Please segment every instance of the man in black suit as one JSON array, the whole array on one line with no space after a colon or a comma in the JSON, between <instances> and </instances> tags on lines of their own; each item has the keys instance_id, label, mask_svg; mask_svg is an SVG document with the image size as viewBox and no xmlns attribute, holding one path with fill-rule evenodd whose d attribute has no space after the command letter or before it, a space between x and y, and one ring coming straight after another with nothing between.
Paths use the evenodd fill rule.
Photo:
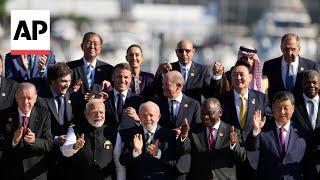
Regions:
<instances>
[{"instance_id":1,"label":"man in black suit","mask_svg":"<svg viewBox=\"0 0 320 180\"><path fill-rule=\"evenodd\" d=\"M248 88L252 77L250 66L249 64L242 61L238 61L235 66L231 68L231 82L233 87L233 91L227 92L223 95L222 94L221 102L224 112L222 118L222 120L238 129L240 129L242 134L243 142L245 142L248 135L253 127L252 122L252 118L255 110L260 110L264 114L270 115L271 113L267 97L263 93ZM242 163L237 164L237 175L238 179L252 179L254 175L254 170L257 166L258 155L259 156L258 152L247 152L247 158L248 160Z\"/></svg>"},{"instance_id":2,"label":"man in black suit","mask_svg":"<svg viewBox=\"0 0 320 180\"><path fill-rule=\"evenodd\" d=\"M18 86L18 84L16 81L2 77L3 67L3 60L1 54L0 57L0 110L3 110L10 107L14 105L15 100L14 98L16 90Z\"/></svg>"},{"instance_id":3,"label":"man in black suit","mask_svg":"<svg viewBox=\"0 0 320 180\"><path fill-rule=\"evenodd\" d=\"M319 153L319 149L316 148L319 137L320 130L320 126L319 95L318 95L320 88L320 76L318 72L313 70L306 70L303 75L303 101L296 101L295 110L292 119L295 122L301 125L304 130L306 134L306 140L307 146L305 155L304 160L304 179L319 179L319 173L316 168L317 161L320 159Z\"/></svg>"},{"instance_id":4,"label":"man in black suit","mask_svg":"<svg viewBox=\"0 0 320 180\"><path fill-rule=\"evenodd\" d=\"M92 99L86 104L85 115L87 122L84 126L78 124L75 128L71 127L69 128L66 140L63 146L60 148L64 156L69 157L71 162L69 167L66 167L66 171L64 179L79 179L108 180L115 179L115 167L113 159L113 151L115 143L116 131L105 124L105 106L101 99Z\"/></svg>"},{"instance_id":5,"label":"man in black suit","mask_svg":"<svg viewBox=\"0 0 320 180\"><path fill-rule=\"evenodd\" d=\"M173 70L180 72L183 76L185 82L183 88L182 92L188 96L196 100L200 103L201 101L201 95L203 95L206 99L209 95L208 91L207 93L207 88L210 84L210 77L209 68L205 66L192 61L192 59L195 53L195 48L190 40L183 40L178 43L175 51L179 61L172 63L164 63L160 65L157 71L155 79L155 83L157 94L161 96L162 94L161 87L162 75L167 72Z\"/></svg>"},{"instance_id":6,"label":"man in black suit","mask_svg":"<svg viewBox=\"0 0 320 180\"><path fill-rule=\"evenodd\" d=\"M6 112L1 112L2 119L1 124L1 129L4 135L1 145L4 149L1 159L2 166L1 170L2 178L7 179L47 179L47 160L45 156L52 148L52 141L50 115L47 111L39 106L34 106L37 99L36 87L30 83L21 83L18 88L15 96L17 104L17 107L4 110Z\"/></svg>"},{"instance_id":7,"label":"man in black suit","mask_svg":"<svg viewBox=\"0 0 320 180\"><path fill-rule=\"evenodd\" d=\"M142 126L133 128L127 131L127 133L123 137L125 144L120 159L122 165L126 166L127 180L147 179L159 180L168 179L174 179L175 175L175 165L178 154L176 150L176 133L157 124L160 118L160 109L154 102L149 101L142 104L139 109L139 115Z\"/></svg>"},{"instance_id":8,"label":"man in black suit","mask_svg":"<svg viewBox=\"0 0 320 180\"><path fill-rule=\"evenodd\" d=\"M83 99L87 94L86 99L93 94L97 94L101 92L102 88L101 83L102 85L103 80L111 81L111 77L113 69L113 67L109 64L97 59L98 55L100 54L102 49L103 43L101 36L96 33L92 32L87 32L84 36L81 44L81 48L84 54L81 59L72 61L67 63L70 68L73 72L72 77L72 86L80 86L80 88L77 92L72 94L72 99L74 103L73 109L76 110L73 112L80 112L74 115L76 119L80 119L83 115L84 105L87 102Z\"/></svg>"},{"instance_id":9,"label":"man in black suit","mask_svg":"<svg viewBox=\"0 0 320 180\"><path fill-rule=\"evenodd\" d=\"M260 110L256 110L253 117L253 128L248 137L246 143L247 150L259 150L260 152L257 171L257 179L261 180L278 179L289 179L300 180L304 179L302 165L305 153L306 143L304 137L304 130L299 126L300 125L290 120L294 111L295 101L293 94L287 91L280 91L274 95L272 102L272 110L274 119L273 119L268 127L263 130L266 118L262 115Z\"/></svg>"},{"instance_id":10,"label":"man in black suit","mask_svg":"<svg viewBox=\"0 0 320 180\"><path fill-rule=\"evenodd\" d=\"M188 128L182 128L180 136L181 140L177 140L178 148L183 148L183 152L191 152L191 158L192 156L190 174L189 179L220 179L218 180L236 179L236 162L246 161L246 152L243 146L242 139L240 138L240 131L233 129L235 128L219 120L222 115L222 109L219 101L214 98L209 98L202 104L202 122L199 127L188 135Z\"/></svg>"},{"instance_id":11,"label":"man in black suit","mask_svg":"<svg viewBox=\"0 0 320 180\"><path fill-rule=\"evenodd\" d=\"M263 76L266 76L268 78L269 84L268 92L269 100L271 100L274 94L280 91L285 91L285 90L289 91L293 93L296 99L302 94L302 86L301 88L302 80L302 75L303 71L308 70L315 70L319 72L319 66L314 62L308 59L299 56L300 50L301 48L298 35L292 33L288 33L283 36L281 40L281 50L283 54L282 56L265 62L263 68Z\"/></svg>"}]
</instances>

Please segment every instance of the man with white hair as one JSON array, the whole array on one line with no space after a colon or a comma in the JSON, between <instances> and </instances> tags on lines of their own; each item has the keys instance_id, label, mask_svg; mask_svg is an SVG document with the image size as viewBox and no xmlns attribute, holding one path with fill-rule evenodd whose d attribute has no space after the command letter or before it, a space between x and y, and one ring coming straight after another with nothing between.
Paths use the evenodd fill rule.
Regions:
<instances>
[{"instance_id":1,"label":"man with white hair","mask_svg":"<svg viewBox=\"0 0 320 180\"><path fill-rule=\"evenodd\" d=\"M113 158L113 148L115 141L116 133L114 129L104 124L105 120L105 106L102 100L98 99L91 99L86 105L84 114L88 122L83 126L74 128L70 127L67 134L66 140L64 144L60 149L62 151L63 155L70 158L72 166L69 167L67 171L66 179L113 179L115 178L115 168Z\"/></svg>"},{"instance_id":2,"label":"man with white hair","mask_svg":"<svg viewBox=\"0 0 320 180\"><path fill-rule=\"evenodd\" d=\"M149 101L140 105L139 112L139 116L142 126L129 129L123 139L125 144L122 153L120 157L120 161L122 165L126 166L126 177L128 180L133 179L174 179L176 171L175 170L175 165L179 156L176 150L176 134L170 130L162 127L158 124L160 117L160 108L154 103Z\"/></svg>"}]
</instances>

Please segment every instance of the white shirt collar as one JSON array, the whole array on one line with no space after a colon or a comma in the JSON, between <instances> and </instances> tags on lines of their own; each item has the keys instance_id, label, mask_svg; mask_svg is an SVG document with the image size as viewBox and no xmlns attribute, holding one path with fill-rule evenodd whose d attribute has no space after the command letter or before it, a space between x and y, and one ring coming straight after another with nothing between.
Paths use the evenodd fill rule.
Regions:
<instances>
[{"instance_id":1,"label":"white shirt collar","mask_svg":"<svg viewBox=\"0 0 320 180\"><path fill-rule=\"evenodd\" d=\"M218 130L220 125L220 118L219 121L212 127L216 130Z\"/></svg>"},{"instance_id":2,"label":"white shirt collar","mask_svg":"<svg viewBox=\"0 0 320 180\"><path fill-rule=\"evenodd\" d=\"M87 69L87 68L90 64L85 57L83 57L84 65L85 65L85 69ZM96 67L97 59L94 59L94 60L91 64L95 69Z\"/></svg>"},{"instance_id":3,"label":"white shirt collar","mask_svg":"<svg viewBox=\"0 0 320 180\"><path fill-rule=\"evenodd\" d=\"M183 65L179 62L180 69L182 69L184 66L187 70L188 71L189 71L191 67L192 64L192 60L190 63L185 66Z\"/></svg>"},{"instance_id":4,"label":"white shirt collar","mask_svg":"<svg viewBox=\"0 0 320 180\"><path fill-rule=\"evenodd\" d=\"M290 125L291 121L289 121L285 126L284 124L284 128L286 132L289 132L290 130ZM277 125L277 129L280 129L282 127L278 124L279 123L275 121L276 125Z\"/></svg>"},{"instance_id":5,"label":"white shirt collar","mask_svg":"<svg viewBox=\"0 0 320 180\"><path fill-rule=\"evenodd\" d=\"M320 102L319 101L319 95L315 96L314 98L310 98L303 93L303 97L306 102L308 102L308 100L311 100L315 102L316 103Z\"/></svg>"},{"instance_id":6,"label":"white shirt collar","mask_svg":"<svg viewBox=\"0 0 320 180\"><path fill-rule=\"evenodd\" d=\"M240 98L240 94L236 92L238 91L234 90L233 89L234 95L234 99L239 99ZM248 96L249 90L248 88L246 92L244 95L245 100L248 100Z\"/></svg>"},{"instance_id":7,"label":"white shirt collar","mask_svg":"<svg viewBox=\"0 0 320 180\"><path fill-rule=\"evenodd\" d=\"M26 116L29 118L31 113L31 109L27 114L24 114L19 108L19 106L18 109L19 117Z\"/></svg>"},{"instance_id":8,"label":"white shirt collar","mask_svg":"<svg viewBox=\"0 0 320 180\"><path fill-rule=\"evenodd\" d=\"M172 101L170 100L175 100L180 103L182 102L183 94L181 91L180 94L174 99L169 99L168 97L168 102Z\"/></svg>"},{"instance_id":9,"label":"white shirt collar","mask_svg":"<svg viewBox=\"0 0 320 180\"><path fill-rule=\"evenodd\" d=\"M155 134L157 127L157 125L154 126L156 127L153 127L151 131L148 131L143 127L144 133L145 134L148 132L154 133L152 134L154 135Z\"/></svg>"},{"instance_id":10,"label":"white shirt collar","mask_svg":"<svg viewBox=\"0 0 320 180\"><path fill-rule=\"evenodd\" d=\"M294 69L298 69L299 61L299 57L298 55L295 59L295 61L291 63L293 65ZM283 69L284 67L287 68L287 64L288 64L284 59L284 58L282 55L281 65Z\"/></svg>"},{"instance_id":11,"label":"white shirt collar","mask_svg":"<svg viewBox=\"0 0 320 180\"><path fill-rule=\"evenodd\" d=\"M125 100L128 93L128 89L124 91L122 93L121 92L122 95L123 93ZM118 92L118 91L114 89L114 97L118 97L116 96L119 94L121 93L120 92Z\"/></svg>"}]
</instances>

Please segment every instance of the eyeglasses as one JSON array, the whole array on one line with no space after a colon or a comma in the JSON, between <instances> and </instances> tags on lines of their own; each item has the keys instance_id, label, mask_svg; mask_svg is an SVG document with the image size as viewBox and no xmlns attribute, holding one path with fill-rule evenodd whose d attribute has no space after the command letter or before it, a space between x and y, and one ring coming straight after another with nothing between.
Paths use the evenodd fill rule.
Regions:
<instances>
[{"instance_id":1,"label":"eyeglasses","mask_svg":"<svg viewBox=\"0 0 320 180\"><path fill-rule=\"evenodd\" d=\"M187 53L189 53L193 50L191 49L176 49L178 53L183 53L185 51Z\"/></svg>"},{"instance_id":2,"label":"eyeglasses","mask_svg":"<svg viewBox=\"0 0 320 180\"><path fill-rule=\"evenodd\" d=\"M83 44L87 47L88 47L92 45L97 46L101 44L100 42L94 41L87 41Z\"/></svg>"}]
</instances>

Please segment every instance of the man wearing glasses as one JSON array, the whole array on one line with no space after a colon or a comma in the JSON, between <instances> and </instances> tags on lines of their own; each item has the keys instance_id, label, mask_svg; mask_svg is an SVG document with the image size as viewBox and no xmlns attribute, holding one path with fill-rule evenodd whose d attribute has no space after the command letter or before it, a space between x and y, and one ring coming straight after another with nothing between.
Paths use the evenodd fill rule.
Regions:
<instances>
[{"instance_id":1,"label":"man wearing glasses","mask_svg":"<svg viewBox=\"0 0 320 180\"><path fill-rule=\"evenodd\" d=\"M185 83L183 89L183 93L201 103L201 94L206 98L208 97L207 88L210 83L210 76L209 69L205 66L192 61L192 59L195 53L195 48L190 40L181 40L177 45L175 52L178 58L178 62L168 63L164 63L159 66L156 74L156 78L155 83L160 87L155 89L161 89L162 74L166 73L173 70L179 71L183 75ZM163 92L161 91L160 95Z\"/></svg>"}]
</instances>

